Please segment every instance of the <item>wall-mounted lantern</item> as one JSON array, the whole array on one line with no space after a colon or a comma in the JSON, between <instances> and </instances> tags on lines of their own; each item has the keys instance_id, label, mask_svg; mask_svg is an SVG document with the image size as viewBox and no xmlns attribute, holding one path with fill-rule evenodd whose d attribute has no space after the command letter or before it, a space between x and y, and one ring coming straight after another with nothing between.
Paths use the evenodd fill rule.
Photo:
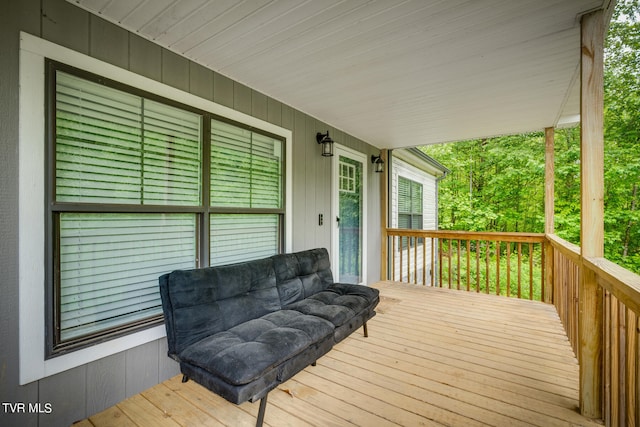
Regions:
<instances>
[{"instance_id":1,"label":"wall-mounted lantern","mask_svg":"<svg viewBox=\"0 0 640 427\"><path fill-rule=\"evenodd\" d=\"M324 134L318 132L316 135L316 139L318 144L322 144L322 156L328 157L333 156L333 146L334 142L329 136L329 130Z\"/></svg>"},{"instance_id":2,"label":"wall-mounted lantern","mask_svg":"<svg viewBox=\"0 0 640 427\"><path fill-rule=\"evenodd\" d=\"M371 155L371 163L374 164L374 171L377 173L383 173L384 171L384 161L381 157L380 155L376 156L375 155Z\"/></svg>"}]
</instances>

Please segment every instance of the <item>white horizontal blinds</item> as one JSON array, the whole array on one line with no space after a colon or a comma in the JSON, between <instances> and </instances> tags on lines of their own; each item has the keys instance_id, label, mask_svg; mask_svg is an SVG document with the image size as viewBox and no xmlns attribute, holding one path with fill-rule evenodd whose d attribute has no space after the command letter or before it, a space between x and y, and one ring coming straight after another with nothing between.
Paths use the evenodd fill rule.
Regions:
<instances>
[{"instance_id":1,"label":"white horizontal blinds","mask_svg":"<svg viewBox=\"0 0 640 427\"><path fill-rule=\"evenodd\" d=\"M423 184L413 181L411 183L412 188L411 192L412 204L412 212L416 214L423 214Z\"/></svg>"},{"instance_id":2,"label":"white horizontal blinds","mask_svg":"<svg viewBox=\"0 0 640 427\"><path fill-rule=\"evenodd\" d=\"M196 228L196 216L192 214L113 214L61 213L60 218L60 332L63 341L149 318L162 312L158 286L158 277L163 273L177 269L195 268Z\"/></svg>"},{"instance_id":3,"label":"white horizontal blinds","mask_svg":"<svg viewBox=\"0 0 640 427\"><path fill-rule=\"evenodd\" d=\"M56 202L165 205L200 205L201 157L200 116L196 114L155 102L58 71L56 75Z\"/></svg>"},{"instance_id":4,"label":"white horizontal blinds","mask_svg":"<svg viewBox=\"0 0 640 427\"><path fill-rule=\"evenodd\" d=\"M188 112L156 102L146 100L144 104L144 136L142 149L143 153L143 204L199 205L201 178L200 116L192 113Z\"/></svg>"},{"instance_id":5,"label":"white horizontal blinds","mask_svg":"<svg viewBox=\"0 0 640 427\"><path fill-rule=\"evenodd\" d=\"M251 184L252 194L252 207L257 208L282 208L282 203L281 185L282 179L282 161L281 157L282 149L282 141L253 132L252 135L252 180Z\"/></svg>"},{"instance_id":6,"label":"white horizontal blinds","mask_svg":"<svg viewBox=\"0 0 640 427\"><path fill-rule=\"evenodd\" d=\"M211 120L211 188L210 199L213 212L210 217L210 265L218 265L261 258L278 253L280 249L280 227L283 210L282 175L283 168L282 149L282 141L256 132L216 120ZM227 209L224 213L215 210L220 208Z\"/></svg>"},{"instance_id":7,"label":"white horizontal blinds","mask_svg":"<svg viewBox=\"0 0 640 427\"><path fill-rule=\"evenodd\" d=\"M251 207L251 131L219 121L211 120L211 174L210 198L212 206L226 207L230 206L241 207Z\"/></svg>"},{"instance_id":8,"label":"white horizontal blinds","mask_svg":"<svg viewBox=\"0 0 640 427\"><path fill-rule=\"evenodd\" d=\"M201 115L96 83L58 70L56 74L55 197L59 234L56 247L59 272L58 288L59 305L57 309L61 342L99 333L150 319L162 313L157 278L173 269L196 268L197 228L197 215L192 213L160 213L158 206L197 207L201 205L202 155ZM152 206L157 213L131 212L141 209L143 205ZM92 206L91 213L75 211L79 204ZM100 210L107 210L112 213L92 213Z\"/></svg>"},{"instance_id":9,"label":"white horizontal blinds","mask_svg":"<svg viewBox=\"0 0 640 427\"><path fill-rule=\"evenodd\" d=\"M398 177L398 224L399 228L405 228L422 229L423 225L422 221L423 205L423 184L402 177Z\"/></svg>"},{"instance_id":10,"label":"white horizontal blinds","mask_svg":"<svg viewBox=\"0 0 640 427\"><path fill-rule=\"evenodd\" d=\"M141 125L142 101L140 97L119 91L58 71L56 75L56 201L61 202L119 203L140 203L142 129Z\"/></svg>"},{"instance_id":11,"label":"white horizontal blinds","mask_svg":"<svg viewBox=\"0 0 640 427\"><path fill-rule=\"evenodd\" d=\"M282 209L282 141L223 122L212 120L211 125L211 206L220 207L266 208Z\"/></svg>"},{"instance_id":12,"label":"white horizontal blinds","mask_svg":"<svg viewBox=\"0 0 640 427\"><path fill-rule=\"evenodd\" d=\"M411 210L411 181L402 177L398 177L398 228L411 228L411 220L410 216Z\"/></svg>"},{"instance_id":13,"label":"white horizontal blinds","mask_svg":"<svg viewBox=\"0 0 640 427\"><path fill-rule=\"evenodd\" d=\"M211 265L220 265L267 257L279 253L279 214L213 214L210 216L211 236L210 245Z\"/></svg>"}]
</instances>

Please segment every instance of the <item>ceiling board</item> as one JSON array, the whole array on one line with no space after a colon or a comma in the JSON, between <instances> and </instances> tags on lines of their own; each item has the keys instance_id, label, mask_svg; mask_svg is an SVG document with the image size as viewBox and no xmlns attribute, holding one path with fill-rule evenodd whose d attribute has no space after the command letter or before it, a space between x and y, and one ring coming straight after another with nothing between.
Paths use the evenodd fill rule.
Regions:
<instances>
[{"instance_id":1,"label":"ceiling board","mask_svg":"<svg viewBox=\"0 0 640 427\"><path fill-rule=\"evenodd\" d=\"M218 0L67 0L72 3L175 52L381 148L394 148L544 129L577 114L576 70L579 64L579 15L603 6L602 0Z\"/></svg>"}]
</instances>

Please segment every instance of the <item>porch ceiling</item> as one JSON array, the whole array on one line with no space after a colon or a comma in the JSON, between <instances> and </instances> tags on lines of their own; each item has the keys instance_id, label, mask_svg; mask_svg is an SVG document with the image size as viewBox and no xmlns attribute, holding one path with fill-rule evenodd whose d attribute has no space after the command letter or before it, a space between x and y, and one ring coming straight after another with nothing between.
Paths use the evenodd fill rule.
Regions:
<instances>
[{"instance_id":1,"label":"porch ceiling","mask_svg":"<svg viewBox=\"0 0 640 427\"><path fill-rule=\"evenodd\" d=\"M581 14L602 7L608 0L255 0L248 1L165 0L67 0L74 4L190 59L381 148L397 148L536 130L560 124L578 114L579 18Z\"/></svg>"}]
</instances>

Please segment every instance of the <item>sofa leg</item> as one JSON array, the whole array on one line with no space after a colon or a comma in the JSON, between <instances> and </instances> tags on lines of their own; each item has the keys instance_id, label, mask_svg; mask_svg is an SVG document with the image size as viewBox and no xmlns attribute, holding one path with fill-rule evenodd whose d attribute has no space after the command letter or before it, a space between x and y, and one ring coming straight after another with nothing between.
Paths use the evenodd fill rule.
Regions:
<instances>
[{"instance_id":1,"label":"sofa leg","mask_svg":"<svg viewBox=\"0 0 640 427\"><path fill-rule=\"evenodd\" d=\"M188 380L189 379L187 375L185 374L183 374L182 381L182 383L186 383Z\"/></svg>"},{"instance_id":2,"label":"sofa leg","mask_svg":"<svg viewBox=\"0 0 640 427\"><path fill-rule=\"evenodd\" d=\"M256 427L262 427L263 424L266 407L268 394L267 393L260 401L259 411L258 414L256 423Z\"/></svg>"},{"instance_id":3,"label":"sofa leg","mask_svg":"<svg viewBox=\"0 0 640 427\"><path fill-rule=\"evenodd\" d=\"M311 363L311 366L315 367L317 365L317 361L315 361Z\"/></svg>"},{"instance_id":4,"label":"sofa leg","mask_svg":"<svg viewBox=\"0 0 640 427\"><path fill-rule=\"evenodd\" d=\"M368 334L367 323L365 323L367 322L363 323L363 329L364 337L368 337Z\"/></svg>"}]
</instances>

